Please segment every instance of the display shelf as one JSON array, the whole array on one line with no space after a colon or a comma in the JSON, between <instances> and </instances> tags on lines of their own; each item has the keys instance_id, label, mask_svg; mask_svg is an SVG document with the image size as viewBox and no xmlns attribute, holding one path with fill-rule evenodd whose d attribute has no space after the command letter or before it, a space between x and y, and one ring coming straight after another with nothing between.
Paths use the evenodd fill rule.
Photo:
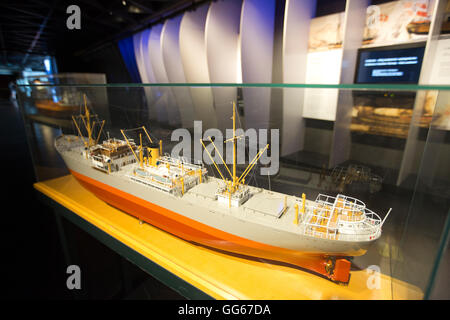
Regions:
<instances>
[{"instance_id":1,"label":"display shelf","mask_svg":"<svg viewBox=\"0 0 450 320\"><path fill-rule=\"evenodd\" d=\"M383 274L374 274L364 270L352 270L349 285L339 285L319 276L292 266L275 263L260 259L250 259L213 250L184 241L146 223L142 224L135 218L106 204L81 186L70 174L55 179L38 182L34 186L52 206L66 218L79 226L97 239L187 298L200 299L214 298L219 299L396 299L420 299L424 296L419 288ZM379 276L379 289L369 289L368 284L374 276Z\"/></svg>"}]
</instances>

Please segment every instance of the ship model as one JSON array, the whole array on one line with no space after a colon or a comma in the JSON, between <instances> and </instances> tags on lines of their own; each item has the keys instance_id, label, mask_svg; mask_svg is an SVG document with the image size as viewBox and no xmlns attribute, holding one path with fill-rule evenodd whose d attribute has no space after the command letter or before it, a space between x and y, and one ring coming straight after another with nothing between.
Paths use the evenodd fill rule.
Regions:
<instances>
[{"instance_id":1,"label":"ship model","mask_svg":"<svg viewBox=\"0 0 450 320\"><path fill-rule=\"evenodd\" d=\"M75 99L71 96L65 91L60 100L56 102L50 99L41 99L37 100L35 104L38 111L40 113L47 116L59 118L70 118L73 114L79 110L79 105L75 101L80 99Z\"/></svg>"},{"instance_id":2,"label":"ship model","mask_svg":"<svg viewBox=\"0 0 450 320\"><path fill-rule=\"evenodd\" d=\"M331 189L337 190L339 192L343 192L347 189L354 190L360 192L364 192L375 193L381 190L382 182L383 179L380 176L373 173L372 172L371 168L360 165L351 164L351 165L344 167L339 167L341 166L334 167L330 175L330 185Z\"/></svg>"},{"instance_id":3,"label":"ship model","mask_svg":"<svg viewBox=\"0 0 450 320\"><path fill-rule=\"evenodd\" d=\"M412 34L425 35L429 33L431 22L431 17L428 13L429 6L428 1L421 3L416 3L416 9L415 16L411 22L406 26L408 33Z\"/></svg>"},{"instance_id":4,"label":"ship model","mask_svg":"<svg viewBox=\"0 0 450 320\"><path fill-rule=\"evenodd\" d=\"M245 184L245 178L252 170L260 157L270 146L261 149L239 177L236 172L236 111L233 102L233 137L225 142L233 144L233 165L231 169L223 162L226 169L223 173L205 146L205 141L201 141L221 178L209 176L204 164L193 164L186 160L163 155L162 143L153 140L145 127L126 130L121 130L122 139L110 138L99 142L104 123L85 106L84 113L72 118L79 135L61 135L55 139L55 146L72 174L82 185L108 204L178 237L196 244L248 257L259 258L288 264L312 271L338 283L348 283L350 274L351 257L363 255L371 244L381 236L382 226L390 211L383 220L359 200L339 194L335 197L321 194L314 200L307 200L305 193L294 196L275 192ZM213 141L209 139L219 157L223 160ZM134 132L137 139L129 137L130 130ZM94 136L95 127L99 132ZM143 140L148 142L144 147Z\"/></svg>"}]
</instances>

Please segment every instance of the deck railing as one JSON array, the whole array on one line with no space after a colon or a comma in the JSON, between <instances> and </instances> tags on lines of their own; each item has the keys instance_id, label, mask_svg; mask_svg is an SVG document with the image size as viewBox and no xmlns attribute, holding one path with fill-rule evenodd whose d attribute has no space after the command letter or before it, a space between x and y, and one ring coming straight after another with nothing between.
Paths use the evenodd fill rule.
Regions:
<instances>
[{"instance_id":1,"label":"deck railing","mask_svg":"<svg viewBox=\"0 0 450 320\"><path fill-rule=\"evenodd\" d=\"M367 208L363 202L355 198L339 195L335 197L322 194L319 194L313 204L305 204L305 212L301 218L303 233L306 235L333 240L356 241L367 241L375 239L380 235L382 222L380 217L375 213ZM299 207L301 207L301 200L299 200Z\"/></svg>"}]
</instances>

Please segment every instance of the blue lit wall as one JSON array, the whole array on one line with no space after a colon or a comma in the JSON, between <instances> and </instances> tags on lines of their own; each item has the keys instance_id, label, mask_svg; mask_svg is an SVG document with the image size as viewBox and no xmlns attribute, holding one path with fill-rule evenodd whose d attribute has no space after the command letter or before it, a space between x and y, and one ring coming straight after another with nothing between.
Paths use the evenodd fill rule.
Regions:
<instances>
[{"instance_id":1,"label":"blue lit wall","mask_svg":"<svg viewBox=\"0 0 450 320\"><path fill-rule=\"evenodd\" d=\"M124 39L123 39L118 42L119 48L120 51L124 60L126 66L133 82L137 83L141 82L141 78L139 74L139 72L136 61L135 56L133 41L133 37L129 37Z\"/></svg>"}]
</instances>

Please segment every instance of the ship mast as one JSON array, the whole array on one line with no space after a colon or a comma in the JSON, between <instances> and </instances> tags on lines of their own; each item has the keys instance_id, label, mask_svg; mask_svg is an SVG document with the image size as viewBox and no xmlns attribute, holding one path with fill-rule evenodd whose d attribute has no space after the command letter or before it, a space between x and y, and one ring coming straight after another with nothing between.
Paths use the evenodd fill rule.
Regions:
<instances>
[{"instance_id":1,"label":"ship mast","mask_svg":"<svg viewBox=\"0 0 450 320\"><path fill-rule=\"evenodd\" d=\"M233 100L233 180L232 189L234 192L236 185L236 161L236 139L237 141L236 134L236 120L235 107L235 103Z\"/></svg>"},{"instance_id":2,"label":"ship mast","mask_svg":"<svg viewBox=\"0 0 450 320\"><path fill-rule=\"evenodd\" d=\"M139 163L141 168L143 168L143 150L142 139L142 135L140 132L139 136L140 140L139 153Z\"/></svg>"},{"instance_id":3,"label":"ship mast","mask_svg":"<svg viewBox=\"0 0 450 320\"><path fill-rule=\"evenodd\" d=\"M87 108L86 95L83 95L84 100L85 112L85 116L86 120L85 124L88 135L88 145L91 146L92 146L92 129L94 128L91 128L90 117L89 109Z\"/></svg>"},{"instance_id":4,"label":"ship mast","mask_svg":"<svg viewBox=\"0 0 450 320\"><path fill-rule=\"evenodd\" d=\"M75 116L72 116L72 119L83 142L87 148L89 148L94 145L98 143L101 134L105 123L105 119L101 122L101 126L96 139L93 139L93 134L96 123L94 120L91 124L91 118L96 117L95 115L91 115L88 107L87 105L86 96L84 93L83 97L84 99L84 103L85 115L81 114L80 113L79 118L81 118L83 124L86 129L88 136L87 142L84 138L77 121L76 120Z\"/></svg>"},{"instance_id":5,"label":"ship mast","mask_svg":"<svg viewBox=\"0 0 450 320\"><path fill-rule=\"evenodd\" d=\"M233 164L231 180L230 191L232 194L237 188L236 165L237 159L236 160L237 155L236 148L236 143L238 138L236 135L236 116L235 107L235 103L233 100L233 114L232 118L233 122L233 137L225 141L226 142L232 141L233 145Z\"/></svg>"},{"instance_id":6,"label":"ship mast","mask_svg":"<svg viewBox=\"0 0 450 320\"><path fill-rule=\"evenodd\" d=\"M240 137L236 136L236 108L234 100L233 103L233 114L232 118L233 122L233 137L225 141L225 143L232 141L233 143L233 162L232 175L222 156L219 151L210 137L209 139L220 158L225 166L227 170L230 175L231 181L229 182L225 179L222 173L209 152L201 139L200 140L204 148L207 152L215 167L224 181L228 187L228 191L230 195L231 195L237 191L239 187L239 185L245 181L245 177L249 174L259 159L269 146L269 143L262 149L260 149L256 156L252 160L244 171L238 179L236 174L237 154L237 147L236 142Z\"/></svg>"}]
</instances>

